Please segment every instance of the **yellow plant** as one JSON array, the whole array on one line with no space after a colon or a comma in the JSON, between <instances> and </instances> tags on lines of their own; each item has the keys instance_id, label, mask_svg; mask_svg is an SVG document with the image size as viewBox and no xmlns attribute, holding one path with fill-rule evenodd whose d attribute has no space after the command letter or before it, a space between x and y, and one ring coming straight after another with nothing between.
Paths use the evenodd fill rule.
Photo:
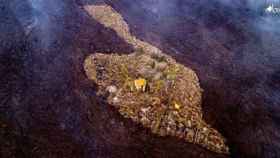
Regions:
<instances>
[{"instance_id":1,"label":"yellow plant","mask_svg":"<svg viewBox=\"0 0 280 158\"><path fill-rule=\"evenodd\" d=\"M176 102L174 102L174 105L175 109L179 110L181 107L181 105Z\"/></svg>"}]
</instances>

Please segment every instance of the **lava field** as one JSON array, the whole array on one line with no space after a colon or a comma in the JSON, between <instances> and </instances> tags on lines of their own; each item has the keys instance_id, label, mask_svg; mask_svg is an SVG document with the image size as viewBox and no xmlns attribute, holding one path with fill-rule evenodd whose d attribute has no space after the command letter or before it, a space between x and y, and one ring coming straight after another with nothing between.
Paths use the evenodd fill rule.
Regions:
<instances>
[{"instance_id":1,"label":"lava field","mask_svg":"<svg viewBox=\"0 0 280 158\"><path fill-rule=\"evenodd\" d=\"M271 3L275 3L274 7L280 6L278 0L211 0L58 0L0 0L0 158L28 158L32 157L57 158L76 158L80 157L93 158L170 158L174 157L215 158L280 158L280 61L280 16L275 9L272 13L264 9ZM171 136L159 137L147 129L129 119L122 117L115 108L109 106L105 99L97 95L97 86L88 79L82 65L86 57L97 52L108 54L114 53L129 54L135 51L133 45L119 35L117 31L105 25L93 17L87 7L105 5L109 6L119 13L127 24L130 32L134 37L159 49L181 64L195 71L199 79L200 85L203 90L202 103L203 119L226 138L230 154L219 154Z\"/></svg>"}]
</instances>

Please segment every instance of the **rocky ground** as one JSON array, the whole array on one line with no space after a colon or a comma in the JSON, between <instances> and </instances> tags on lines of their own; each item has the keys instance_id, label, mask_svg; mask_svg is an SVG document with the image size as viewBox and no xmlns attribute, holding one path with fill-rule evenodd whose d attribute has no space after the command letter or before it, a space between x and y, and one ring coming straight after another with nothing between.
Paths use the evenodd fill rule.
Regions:
<instances>
[{"instance_id":1,"label":"rocky ground","mask_svg":"<svg viewBox=\"0 0 280 158\"><path fill-rule=\"evenodd\" d=\"M231 157L245 158L250 157L280 157L279 108L280 89L279 74L279 31L260 14L246 2L242 0L229 3L219 0L211 1L203 0L199 1L165 0L160 2L147 0L138 1L124 0L112 1L77 0L59 1L54 0L41 1L1 0L0 5L0 98L1 157L138 157L230 157L211 152L199 146L187 143L171 137L164 138L158 137L147 130L129 120L122 118L115 109L107 106L103 99L96 96L96 86L88 80L83 70L83 60L90 54L96 52L110 53L114 52L133 53L133 45L124 39L114 30L98 21L88 12L87 7L106 3L122 16L130 29L131 34L139 39L156 47L174 58L180 63L193 69L200 78L201 86L204 90L202 110L203 109L205 120L225 136L228 141Z\"/></svg>"}]
</instances>

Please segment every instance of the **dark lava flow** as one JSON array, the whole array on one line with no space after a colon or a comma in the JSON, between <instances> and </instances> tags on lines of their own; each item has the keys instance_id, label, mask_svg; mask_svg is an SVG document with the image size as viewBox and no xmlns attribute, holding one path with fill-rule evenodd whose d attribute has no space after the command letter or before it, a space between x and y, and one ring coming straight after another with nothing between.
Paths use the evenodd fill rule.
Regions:
<instances>
[{"instance_id":1,"label":"dark lava flow","mask_svg":"<svg viewBox=\"0 0 280 158\"><path fill-rule=\"evenodd\" d=\"M0 157L142 157L228 157L223 155L218 155L193 144L189 144L174 138L162 138L152 135L149 131L123 118L100 98L95 97L95 87L86 77L82 68L82 63L87 55L96 51L109 53L114 52L129 53L133 51L131 46L118 37L114 31L106 28L90 17L83 9L84 5L99 4L95 1L87 0L78 0L59 1L53 0L39 1L1 0L0 5L0 127ZM203 0L199 1L192 0L188 1L179 0L169 1L165 0L161 2L144 0L140 1L120 0L106 2L118 11L125 19L135 36L160 48L173 57L179 62L194 69L199 76L204 93L203 106L205 119L217 128L228 139L232 157L280 157L280 110L279 105L280 101L279 90L280 76L279 31L262 22L259 15L247 5L241 6L245 1L231 5L220 0L212 1Z\"/></svg>"}]
</instances>

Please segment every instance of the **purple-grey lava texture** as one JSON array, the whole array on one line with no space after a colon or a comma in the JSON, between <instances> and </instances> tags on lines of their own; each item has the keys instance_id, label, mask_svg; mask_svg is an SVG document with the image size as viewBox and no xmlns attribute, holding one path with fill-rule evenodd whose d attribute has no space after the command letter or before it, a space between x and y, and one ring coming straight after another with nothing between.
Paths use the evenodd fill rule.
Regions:
<instances>
[{"instance_id":1,"label":"purple-grey lava texture","mask_svg":"<svg viewBox=\"0 0 280 158\"><path fill-rule=\"evenodd\" d=\"M94 0L0 0L0 158L7 158L139 158L230 158L280 158L280 11L280 2L275 0ZM230 155L218 154L194 144L188 143L175 137L159 137L140 125L121 116L116 109L108 105L105 98L96 95L97 86L87 78L83 68L83 62L88 55L97 52L108 53L118 52L127 54L134 52L134 48L111 29L98 22L85 11L85 6L107 4L121 15L129 26L131 34L139 39L157 47L181 64L194 70L199 78L201 88L204 90L202 100L203 119L222 134L226 138L229 149Z\"/></svg>"}]
</instances>

